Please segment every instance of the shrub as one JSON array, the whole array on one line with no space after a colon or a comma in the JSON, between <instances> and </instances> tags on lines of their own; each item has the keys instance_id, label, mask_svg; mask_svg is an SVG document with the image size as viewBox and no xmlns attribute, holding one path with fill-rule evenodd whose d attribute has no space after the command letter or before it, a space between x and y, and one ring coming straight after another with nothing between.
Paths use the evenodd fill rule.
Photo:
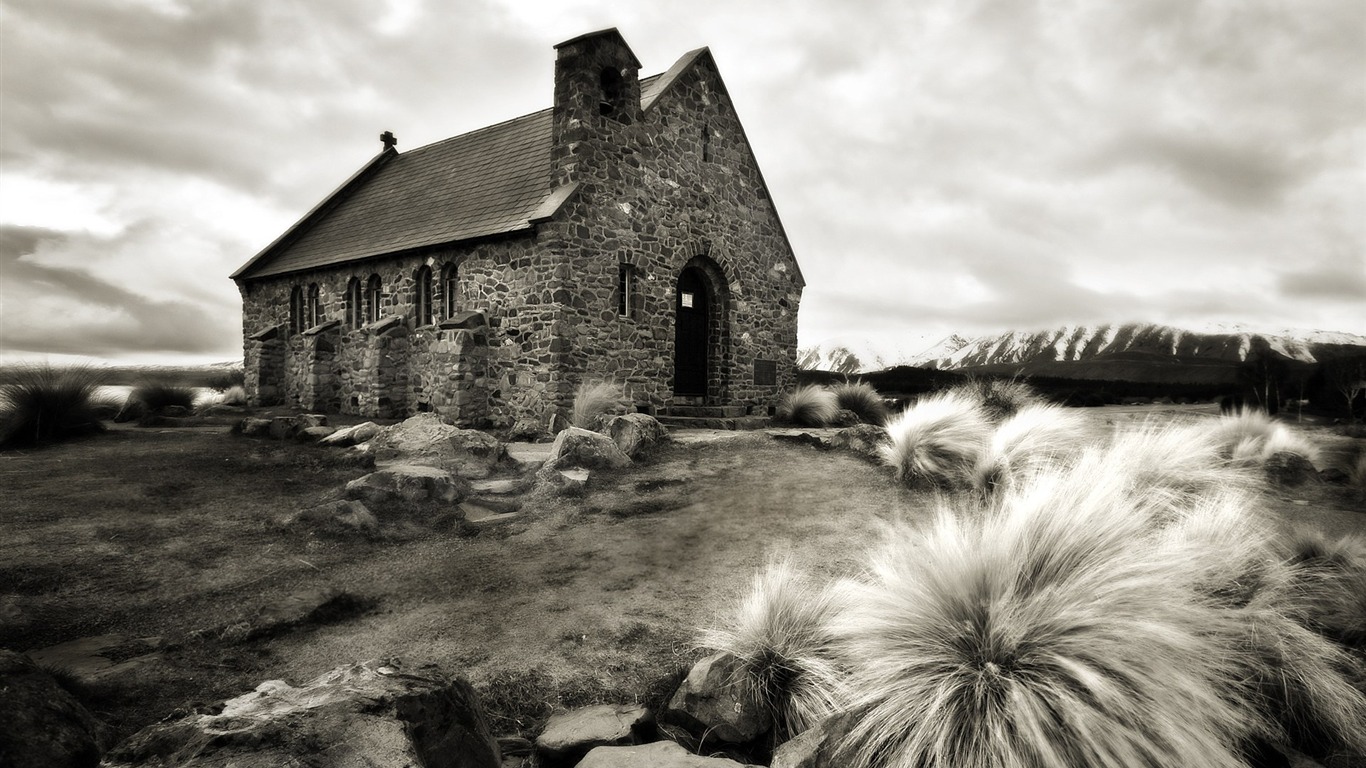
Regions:
<instances>
[{"instance_id":1,"label":"shrub","mask_svg":"<svg viewBox=\"0 0 1366 768\"><path fill-rule=\"evenodd\" d=\"M213 373L205 383L208 388L219 391L224 391L243 386L245 382L245 371L241 368L233 368Z\"/></svg>"},{"instance_id":2,"label":"shrub","mask_svg":"<svg viewBox=\"0 0 1366 768\"><path fill-rule=\"evenodd\" d=\"M991 429L977 402L959 393L950 391L926 397L890 421L886 428L890 442L879 449L884 463L892 467L898 480L913 486L961 487L970 483L973 471L986 447Z\"/></svg>"},{"instance_id":3,"label":"shrub","mask_svg":"<svg viewBox=\"0 0 1366 768\"><path fill-rule=\"evenodd\" d=\"M1044 468L1064 463L1084 446L1085 430L1083 419L1073 412L1058 405L1026 405L1014 415L1005 419L994 431L973 473L973 485L977 490L988 493L1019 478L1029 476Z\"/></svg>"},{"instance_id":4,"label":"shrub","mask_svg":"<svg viewBox=\"0 0 1366 768\"><path fill-rule=\"evenodd\" d=\"M796 572L788 561L775 562L754 576L753 587L728 626L704 633L702 645L733 654L740 660L739 672L754 701L770 715L775 737L779 743L805 730L836 710L842 699L842 670L838 662L836 642L829 628L841 605L831 588L819 588Z\"/></svg>"},{"instance_id":5,"label":"shrub","mask_svg":"<svg viewBox=\"0 0 1366 768\"><path fill-rule=\"evenodd\" d=\"M821 427L835 420L839 407L835 394L817 385L805 385L798 388L784 396L778 407L776 415L780 421L804 426Z\"/></svg>"},{"instance_id":6,"label":"shrub","mask_svg":"<svg viewBox=\"0 0 1366 768\"><path fill-rule=\"evenodd\" d=\"M998 423L1015 414L1027 406L1042 404L1043 400L1032 387L1022 381L990 378L974 378L950 390L977 402L990 422Z\"/></svg>"},{"instance_id":7,"label":"shrub","mask_svg":"<svg viewBox=\"0 0 1366 768\"><path fill-rule=\"evenodd\" d=\"M1266 727L1242 681L1245 671L1226 639L1238 634L1237 615L1211 608L1190 585L1207 573L1204 548L1158 537L1153 522L1159 511L1146 498L1128 493L1129 484L1087 474L1049 472L1007 490L986 514L944 508L933 527L896 530L872 563L868 579L848 585L851 600L839 626L851 667L852 708L860 714L845 743L855 766L1062 766L1245 765L1236 745Z\"/></svg>"},{"instance_id":8,"label":"shrub","mask_svg":"<svg viewBox=\"0 0 1366 768\"><path fill-rule=\"evenodd\" d=\"M590 430L598 430L602 425L603 416L624 412L629 405L622 385L612 382L586 382L581 383L576 391L570 421L573 426Z\"/></svg>"},{"instance_id":9,"label":"shrub","mask_svg":"<svg viewBox=\"0 0 1366 768\"><path fill-rule=\"evenodd\" d=\"M835 398L838 409L847 410L856 414L863 423L883 425L890 414L885 400L872 385L864 382L841 382L833 385L830 389Z\"/></svg>"},{"instance_id":10,"label":"shrub","mask_svg":"<svg viewBox=\"0 0 1366 768\"><path fill-rule=\"evenodd\" d=\"M197 393L193 387L175 385L162 382L148 381L136 385L129 395L129 401L141 403L150 413L160 413L171 407L179 407L190 411L194 406Z\"/></svg>"},{"instance_id":11,"label":"shrub","mask_svg":"<svg viewBox=\"0 0 1366 768\"><path fill-rule=\"evenodd\" d=\"M11 382L0 387L0 447L9 448L35 445L101 430L100 417L109 410L109 405L98 396L98 390L105 380L105 372L91 366L73 366L61 368L43 365L18 367L13 373Z\"/></svg>"}]
</instances>

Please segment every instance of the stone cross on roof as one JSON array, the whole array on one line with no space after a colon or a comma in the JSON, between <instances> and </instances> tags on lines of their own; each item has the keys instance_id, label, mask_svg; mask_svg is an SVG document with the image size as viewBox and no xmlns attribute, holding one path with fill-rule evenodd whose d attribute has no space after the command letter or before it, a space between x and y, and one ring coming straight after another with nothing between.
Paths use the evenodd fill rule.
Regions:
<instances>
[{"instance_id":1,"label":"stone cross on roof","mask_svg":"<svg viewBox=\"0 0 1366 768\"><path fill-rule=\"evenodd\" d=\"M381 141L386 149L390 149L396 146L397 142L397 138L389 131L385 130L380 136Z\"/></svg>"}]
</instances>

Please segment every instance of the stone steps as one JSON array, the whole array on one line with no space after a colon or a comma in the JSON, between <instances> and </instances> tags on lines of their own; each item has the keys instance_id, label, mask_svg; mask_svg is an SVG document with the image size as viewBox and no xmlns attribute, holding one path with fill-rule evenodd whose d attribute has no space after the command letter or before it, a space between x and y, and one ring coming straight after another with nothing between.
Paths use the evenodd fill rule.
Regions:
<instances>
[{"instance_id":1,"label":"stone steps","mask_svg":"<svg viewBox=\"0 0 1366 768\"><path fill-rule=\"evenodd\" d=\"M752 430L763 429L771 425L771 418L766 416L750 416L724 417L702 416L674 416L670 415L656 417L661 424L672 429Z\"/></svg>"}]
</instances>

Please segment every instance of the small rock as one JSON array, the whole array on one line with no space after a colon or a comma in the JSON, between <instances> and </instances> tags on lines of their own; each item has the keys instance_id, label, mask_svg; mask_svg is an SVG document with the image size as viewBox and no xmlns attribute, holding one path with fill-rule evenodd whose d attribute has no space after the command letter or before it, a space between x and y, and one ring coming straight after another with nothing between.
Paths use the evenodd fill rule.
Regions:
<instances>
[{"instance_id":1,"label":"small rock","mask_svg":"<svg viewBox=\"0 0 1366 768\"><path fill-rule=\"evenodd\" d=\"M100 763L101 726L85 708L49 674L24 655L0 648L0 725L0 763L9 768L93 768Z\"/></svg>"},{"instance_id":2,"label":"small rock","mask_svg":"<svg viewBox=\"0 0 1366 768\"><path fill-rule=\"evenodd\" d=\"M1317 471L1311 462L1304 456L1294 452L1282 451L1273 454L1267 459L1264 465L1264 470L1268 481L1273 484L1288 487L1292 487L1300 485L1312 478L1317 478Z\"/></svg>"},{"instance_id":3,"label":"small rock","mask_svg":"<svg viewBox=\"0 0 1366 768\"><path fill-rule=\"evenodd\" d=\"M533 472L539 469L549 460L552 447L551 443L511 443L506 446L507 456L514 467L523 472Z\"/></svg>"},{"instance_id":4,"label":"small rock","mask_svg":"<svg viewBox=\"0 0 1366 768\"><path fill-rule=\"evenodd\" d=\"M373 422L364 422L352 426L339 429L320 441L322 444L334 446L351 446L366 442L376 436L382 428Z\"/></svg>"},{"instance_id":5,"label":"small rock","mask_svg":"<svg viewBox=\"0 0 1366 768\"><path fill-rule=\"evenodd\" d=\"M734 655L722 652L703 659L696 664L675 693L661 719L684 726L697 737L737 744L749 743L768 730L769 723L765 715L742 687L743 673L739 670L740 662Z\"/></svg>"},{"instance_id":6,"label":"small rock","mask_svg":"<svg viewBox=\"0 0 1366 768\"><path fill-rule=\"evenodd\" d=\"M328 426L328 419L326 415L322 414L300 414L294 417L296 428L300 431L315 427Z\"/></svg>"},{"instance_id":7,"label":"small rock","mask_svg":"<svg viewBox=\"0 0 1366 768\"><path fill-rule=\"evenodd\" d=\"M839 745L843 743L843 737L857 723L852 713L843 713L830 716L781 745L774 753L770 768L839 768L850 763L839 754Z\"/></svg>"},{"instance_id":8,"label":"small rock","mask_svg":"<svg viewBox=\"0 0 1366 768\"><path fill-rule=\"evenodd\" d=\"M631 459L636 459L658 444L669 439L668 431L658 420L648 414L632 413L613 417L607 425L607 432L620 450Z\"/></svg>"},{"instance_id":9,"label":"small rock","mask_svg":"<svg viewBox=\"0 0 1366 768\"><path fill-rule=\"evenodd\" d=\"M381 503L395 498L411 501L436 501L454 504L468 496L470 492L469 482L442 469L426 466L397 465L385 467L348 483L345 490L348 497L361 499L374 503Z\"/></svg>"},{"instance_id":10,"label":"small rock","mask_svg":"<svg viewBox=\"0 0 1366 768\"><path fill-rule=\"evenodd\" d=\"M592 749L576 768L743 768L741 763L725 758L706 757L693 754L678 744L667 740L641 746L599 747Z\"/></svg>"},{"instance_id":11,"label":"small rock","mask_svg":"<svg viewBox=\"0 0 1366 768\"><path fill-rule=\"evenodd\" d=\"M358 532L373 536L379 532L379 521L375 516L362 502L355 500L340 500L326 503L286 515L276 521L283 527L292 527L301 523L326 531L331 530L339 533Z\"/></svg>"},{"instance_id":12,"label":"small rock","mask_svg":"<svg viewBox=\"0 0 1366 768\"><path fill-rule=\"evenodd\" d=\"M590 479L590 471L583 469L558 469L546 465L536 472L535 476L537 480L553 489L560 495L568 495L582 493Z\"/></svg>"},{"instance_id":13,"label":"small rock","mask_svg":"<svg viewBox=\"0 0 1366 768\"><path fill-rule=\"evenodd\" d=\"M552 760L568 760L585 754L594 747L627 745L639 743L638 733L649 720L650 713L645 707L637 705L595 705L553 715L536 741L537 750Z\"/></svg>"},{"instance_id":14,"label":"small rock","mask_svg":"<svg viewBox=\"0 0 1366 768\"><path fill-rule=\"evenodd\" d=\"M1322 482L1337 485L1346 485L1350 483L1350 477L1348 473L1337 467L1330 467L1323 470L1319 473L1319 478Z\"/></svg>"},{"instance_id":15,"label":"small rock","mask_svg":"<svg viewBox=\"0 0 1366 768\"><path fill-rule=\"evenodd\" d=\"M880 448L888 442L888 436L884 428L870 424L860 424L837 431L830 439L830 443L833 447L847 450L877 463L881 461Z\"/></svg>"},{"instance_id":16,"label":"small rock","mask_svg":"<svg viewBox=\"0 0 1366 768\"><path fill-rule=\"evenodd\" d=\"M856 413L847 409L841 409L836 412L835 417L830 421L830 426L845 427L852 427L863 422Z\"/></svg>"},{"instance_id":17,"label":"small rock","mask_svg":"<svg viewBox=\"0 0 1366 768\"><path fill-rule=\"evenodd\" d=\"M575 427L570 427L560 432L552 446L546 466L557 468L579 467L592 469L621 468L631 464L631 460L610 437L591 431Z\"/></svg>"},{"instance_id":18,"label":"small rock","mask_svg":"<svg viewBox=\"0 0 1366 768\"><path fill-rule=\"evenodd\" d=\"M521 493L526 490L529 484L526 478L504 478L502 479L481 479L471 481L471 488L473 493L481 495L511 495Z\"/></svg>"}]
</instances>

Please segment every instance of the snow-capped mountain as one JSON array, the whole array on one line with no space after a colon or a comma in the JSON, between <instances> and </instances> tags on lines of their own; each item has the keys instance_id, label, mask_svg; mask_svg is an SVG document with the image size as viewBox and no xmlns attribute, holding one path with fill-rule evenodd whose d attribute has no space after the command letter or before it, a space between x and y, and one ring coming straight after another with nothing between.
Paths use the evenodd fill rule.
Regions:
<instances>
[{"instance_id":1,"label":"snow-capped mountain","mask_svg":"<svg viewBox=\"0 0 1366 768\"><path fill-rule=\"evenodd\" d=\"M1344 333L1287 331L1282 334L1266 334L1243 330L1195 332L1156 324L1125 324L1121 325L1074 326L1032 332L1011 332L976 339L949 351L932 349L917 358L915 364L925 367L952 369L997 365L1081 361L1125 353L1165 357L1238 363L1244 361L1256 350L1264 350L1286 359L1309 363L1317 362L1316 348L1322 345L1366 345L1366 336Z\"/></svg>"},{"instance_id":2,"label":"snow-capped mountain","mask_svg":"<svg viewBox=\"0 0 1366 768\"><path fill-rule=\"evenodd\" d=\"M1321 346L1366 346L1366 336L1341 332L1288 330L1266 333L1235 325L1214 326L1198 332L1163 325L1133 323L1118 325L1072 326L1036 331L1016 331L971 339L955 334L918 353L908 353L904 347L846 340L832 341L799 351L798 367L844 373L864 373L904 365L943 369L952 369L1021 364L1080 362L1119 356L1235 364L1246 360L1254 351L1263 350L1289 360L1313 363Z\"/></svg>"}]
</instances>

